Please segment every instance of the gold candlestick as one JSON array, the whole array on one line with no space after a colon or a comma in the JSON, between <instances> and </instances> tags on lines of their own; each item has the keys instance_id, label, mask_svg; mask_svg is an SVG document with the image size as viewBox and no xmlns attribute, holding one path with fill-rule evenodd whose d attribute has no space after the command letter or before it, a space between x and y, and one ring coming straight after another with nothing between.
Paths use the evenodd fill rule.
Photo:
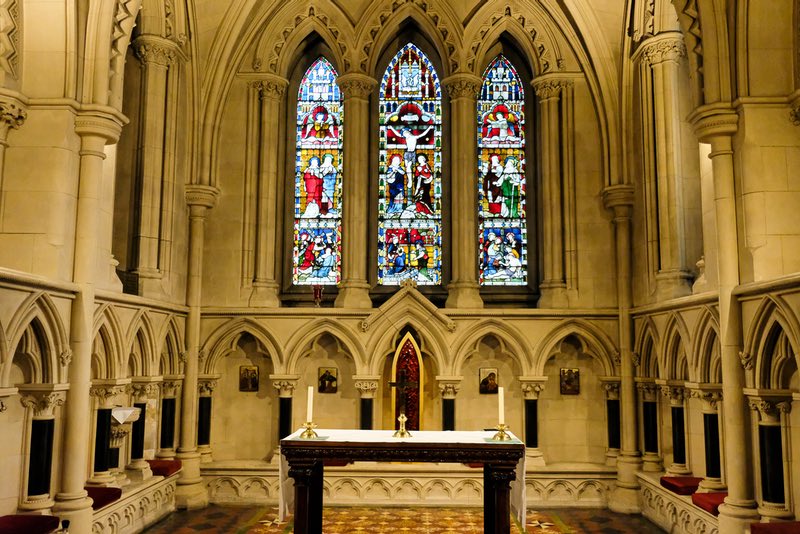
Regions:
<instances>
[{"instance_id":1,"label":"gold candlestick","mask_svg":"<svg viewBox=\"0 0 800 534\"><path fill-rule=\"evenodd\" d=\"M402 414L397 418L400 424L400 428L393 434L393 437L400 438L408 438L412 437L410 433L406 430L405 425L407 418L404 413L400 413Z\"/></svg>"},{"instance_id":2,"label":"gold candlestick","mask_svg":"<svg viewBox=\"0 0 800 534\"><path fill-rule=\"evenodd\" d=\"M507 425L503 424L498 424L495 428L499 431L493 436L492 441L510 441L512 438L505 431L511 428Z\"/></svg>"},{"instance_id":3,"label":"gold candlestick","mask_svg":"<svg viewBox=\"0 0 800 534\"><path fill-rule=\"evenodd\" d=\"M300 439L314 439L319 437L313 429L318 426L311 422L307 422L302 426L306 429L300 434Z\"/></svg>"}]
</instances>

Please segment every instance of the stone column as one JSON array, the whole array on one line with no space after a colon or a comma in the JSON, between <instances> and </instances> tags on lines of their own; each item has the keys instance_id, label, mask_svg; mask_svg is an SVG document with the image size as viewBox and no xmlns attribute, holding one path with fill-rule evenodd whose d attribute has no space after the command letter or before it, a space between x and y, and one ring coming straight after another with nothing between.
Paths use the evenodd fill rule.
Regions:
<instances>
[{"instance_id":1,"label":"stone column","mask_svg":"<svg viewBox=\"0 0 800 534\"><path fill-rule=\"evenodd\" d=\"M448 297L445 305L449 308L483 308L483 302L479 292L478 275L478 261L477 189L478 185L477 166L477 95L481 85L481 79L471 74L459 73L446 78L442 83L450 98L451 110L451 218L452 237L451 250L452 280L448 286Z\"/></svg>"},{"instance_id":2,"label":"stone column","mask_svg":"<svg viewBox=\"0 0 800 534\"><path fill-rule=\"evenodd\" d=\"M756 390L745 390L749 396L749 405L754 414L753 426L757 434L757 455L759 459L759 501L758 512L762 517L762 521L769 522L793 519L793 510L787 506L787 482L791 464L791 458L787 461L787 456L791 451L786 433L789 429L788 419L792 405L791 391L775 392L767 392Z\"/></svg>"},{"instance_id":3,"label":"stone column","mask_svg":"<svg viewBox=\"0 0 800 534\"><path fill-rule=\"evenodd\" d=\"M661 424L660 420L658 396L659 388L654 382L645 381L636 384L640 394L641 402L643 447L642 470L646 472L659 472L663 470L663 460L661 454Z\"/></svg>"},{"instance_id":4,"label":"stone column","mask_svg":"<svg viewBox=\"0 0 800 534\"><path fill-rule=\"evenodd\" d=\"M89 467L92 422L90 417L93 413L90 400L91 365L95 303L95 284L99 274L96 270L102 183L103 174L104 146L108 143L115 143L119 136L124 119L117 112L99 110L80 114L75 121L75 131L81 138L79 179L74 253L73 280L78 287L71 308L70 329L71 350L73 355L69 370L70 389L67 394L65 426L62 453L61 491L57 494L54 514L71 522L73 532L90 532L92 519L91 503L84 488Z\"/></svg>"},{"instance_id":5,"label":"stone column","mask_svg":"<svg viewBox=\"0 0 800 534\"><path fill-rule=\"evenodd\" d=\"M160 386L161 394L159 437L158 450L156 454L156 458L167 459L175 459L175 445L176 423L178 419L178 400L180 396L184 377L172 376L165 377ZM166 413L165 404L165 400L171 401L172 409L171 415Z\"/></svg>"},{"instance_id":6,"label":"stone column","mask_svg":"<svg viewBox=\"0 0 800 534\"><path fill-rule=\"evenodd\" d=\"M672 431L670 436L672 443L673 459L672 463L667 469L667 475L685 476L691 474L691 469L689 469L687 436L686 429L685 390L683 385L667 384L659 384L663 397L669 401L669 406L671 414L671 425Z\"/></svg>"},{"instance_id":7,"label":"stone column","mask_svg":"<svg viewBox=\"0 0 800 534\"><path fill-rule=\"evenodd\" d=\"M183 463L176 490L176 506L181 509L191 509L203 507L208 504L208 496L200 475L200 454L197 449L198 374L199 368L202 273L205 221L209 210L214 207L220 191L213 186L190 184L185 187L185 197L189 210L189 235L186 303L189 309L186 320L184 378L182 394L180 444L177 457Z\"/></svg>"},{"instance_id":8,"label":"stone column","mask_svg":"<svg viewBox=\"0 0 800 534\"><path fill-rule=\"evenodd\" d=\"M620 390L622 434L621 439L621 449L617 464L618 476L613 498L609 499L609 508L613 511L624 513L640 513L638 490L639 485L636 473L641 466L641 459L638 447L638 423L633 359L631 347L632 339L632 322L631 315L632 299L631 256L632 252L631 237L631 221L634 193L633 185L620 184L608 187L603 192L604 206L614 212L615 244L615 258L617 278L617 294L619 313Z\"/></svg>"},{"instance_id":9,"label":"stone column","mask_svg":"<svg viewBox=\"0 0 800 534\"><path fill-rule=\"evenodd\" d=\"M279 397L279 405L278 426L274 452L272 460L277 462L280 458L280 440L293 432L293 394L299 379L299 375L282 375L274 374L269 377L272 382L273 387L278 391Z\"/></svg>"},{"instance_id":10,"label":"stone column","mask_svg":"<svg viewBox=\"0 0 800 534\"><path fill-rule=\"evenodd\" d=\"M455 400L460 388L463 377L459 376L436 376L436 378L442 398L442 430L455 430Z\"/></svg>"},{"instance_id":11,"label":"stone column","mask_svg":"<svg viewBox=\"0 0 800 534\"><path fill-rule=\"evenodd\" d=\"M22 126L27 117L27 112L24 104L20 100L9 95L0 95L0 194L5 190L4 179L4 165L6 148L8 147L8 134L11 129L17 129ZM0 219L3 220L3 210L4 202L0 195Z\"/></svg>"},{"instance_id":12,"label":"stone column","mask_svg":"<svg viewBox=\"0 0 800 534\"><path fill-rule=\"evenodd\" d=\"M614 377L601 377L600 379L606 401L607 425L607 440L606 465L611 466L616 466L620 452L621 443L620 406L620 383L618 378Z\"/></svg>"},{"instance_id":13,"label":"stone column","mask_svg":"<svg viewBox=\"0 0 800 534\"><path fill-rule=\"evenodd\" d=\"M700 385L691 390L692 397L699 399L701 403L701 410L704 422L705 476L701 482L698 491L703 492L718 492L725 491L726 487L722 480L722 470L721 453L719 437L719 404L722 399L721 386Z\"/></svg>"},{"instance_id":14,"label":"stone column","mask_svg":"<svg viewBox=\"0 0 800 534\"><path fill-rule=\"evenodd\" d=\"M94 473L87 483L95 486L120 487L116 477L112 472L112 456L116 451L112 452L111 441L112 437L111 428L111 411L117 403L117 397L125 393L127 385L120 380L110 379L108 380L94 380L90 389L90 394L94 399L94 410L92 419L97 422L95 426Z\"/></svg>"},{"instance_id":15,"label":"stone column","mask_svg":"<svg viewBox=\"0 0 800 534\"><path fill-rule=\"evenodd\" d=\"M37 513L47 513L55 503L51 489L52 485L51 477L55 418L55 409L64 405L66 385L44 384L26 385L20 388L20 401L23 407L30 410L30 429L23 457L28 458L23 485L26 490L18 507L21 510Z\"/></svg>"},{"instance_id":16,"label":"stone column","mask_svg":"<svg viewBox=\"0 0 800 534\"><path fill-rule=\"evenodd\" d=\"M141 482L152 477L152 471L149 464L144 458L144 454L146 434L146 421L148 413L148 407L150 399L157 396L159 391L159 386L152 377L133 379L131 386L131 396L134 407L140 408L141 412L138 420L134 425L131 437L131 461L125 466L127 477L134 482Z\"/></svg>"},{"instance_id":17,"label":"stone column","mask_svg":"<svg viewBox=\"0 0 800 534\"><path fill-rule=\"evenodd\" d=\"M217 385L218 381L217 377L203 377L198 379L198 392L199 396L198 419L198 451L201 455L201 463L210 463L212 460L212 449L210 444L212 413L213 392Z\"/></svg>"},{"instance_id":18,"label":"stone column","mask_svg":"<svg viewBox=\"0 0 800 534\"><path fill-rule=\"evenodd\" d=\"M541 132L541 178L543 254L543 280L540 286L541 296L539 302L539 308L567 307L568 303L565 278L564 231L565 225L563 210L561 155L561 139L560 96L563 88L571 84L571 80L562 80L548 76L543 76L535 79L532 83L539 100Z\"/></svg>"},{"instance_id":19,"label":"stone column","mask_svg":"<svg viewBox=\"0 0 800 534\"><path fill-rule=\"evenodd\" d=\"M281 218L278 211L281 204L280 193L283 189L278 182L279 168L283 153L280 128L276 127L281 123L282 105L288 81L278 76L269 75L256 83L260 92L261 106L260 110L261 126L258 185L257 190L255 272L251 305L269 307L280 307L279 288L277 276L278 259L283 257L279 247L282 242L280 238Z\"/></svg>"},{"instance_id":20,"label":"stone column","mask_svg":"<svg viewBox=\"0 0 800 534\"><path fill-rule=\"evenodd\" d=\"M139 151L139 171L138 222L136 230L136 273L139 279L139 293L146 296L156 296L164 292L159 283L162 276L160 250L165 151L165 126L167 122L166 104L167 100L167 79L170 66L175 62L177 46L173 41L154 35L142 35L134 41L133 46L142 66L142 105Z\"/></svg>"},{"instance_id":21,"label":"stone column","mask_svg":"<svg viewBox=\"0 0 800 534\"><path fill-rule=\"evenodd\" d=\"M368 231L368 218L364 215L370 212L369 199L370 170L369 145L368 141L371 137L369 100L377 82L368 75L356 72L351 72L338 77L337 82L344 96L344 107L346 119L343 142L343 193L342 250L342 281L334 305L341 308L371 308L367 270L369 245L371 241Z\"/></svg>"},{"instance_id":22,"label":"stone column","mask_svg":"<svg viewBox=\"0 0 800 534\"><path fill-rule=\"evenodd\" d=\"M374 399L379 389L380 375L363 375L365 376L353 375L355 387L360 392L360 423L359 428L363 430L370 430L374 428Z\"/></svg>"},{"instance_id":23,"label":"stone column","mask_svg":"<svg viewBox=\"0 0 800 534\"><path fill-rule=\"evenodd\" d=\"M717 233L719 296L719 334L722 368L723 418L723 440L726 480L729 491L724 503L720 506L719 527L720 532L735 532L747 530L749 523L758 518L753 492L752 461L746 417L746 403L742 392L745 382L739 355L741 344L741 307L733 292L739 283L739 246L737 232L736 200L732 136L737 132L738 116L732 109L721 106L704 106L696 110L690 118L697 136L701 141L711 144L710 158L712 162Z\"/></svg>"},{"instance_id":24,"label":"stone column","mask_svg":"<svg viewBox=\"0 0 800 534\"><path fill-rule=\"evenodd\" d=\"M548 377L519 377L523 394L525 406L525 429L526 461L527 465L534 466L544 466L545 462L541 451L539 447L538 424L538 399L545 386Z\"/></svg>"}]
</instances>

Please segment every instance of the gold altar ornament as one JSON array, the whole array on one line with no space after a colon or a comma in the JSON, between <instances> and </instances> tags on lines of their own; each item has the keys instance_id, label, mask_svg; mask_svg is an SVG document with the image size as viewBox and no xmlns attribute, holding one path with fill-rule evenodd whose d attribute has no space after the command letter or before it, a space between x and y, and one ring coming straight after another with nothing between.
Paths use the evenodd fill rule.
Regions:
<instances>
[{"instance_id":1,"label":"gold altar ornament","mask_svg":"<svg viewBox=\"0 0 800 534\"><path fill-rule=\"evenodd\" d=\"M405 425L407 418L404 413L401 413L398 419L400 424L400 428L393 434L393 437L398 438L408 438L412 437L410 433L406 429Z\"/></svg>"}]
</instances>

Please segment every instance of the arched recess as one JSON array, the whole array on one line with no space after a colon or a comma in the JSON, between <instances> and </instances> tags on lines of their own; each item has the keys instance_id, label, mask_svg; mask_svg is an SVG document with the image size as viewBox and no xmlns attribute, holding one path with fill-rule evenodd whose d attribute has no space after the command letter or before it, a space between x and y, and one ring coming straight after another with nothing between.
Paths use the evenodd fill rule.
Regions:
<instances>
[{"instance_id":1,"label":"arched recess","mask_svg":"<svg viewBox=\"0 0 800 534\"><path fill-rule=\"evenodd\" d=\"M689 377L701 383L721 383L720 351L718 337L718 317L707 307L703 310L692 337L692 344L690 365L693 370L694 377Z\"/></svg>"},{"instance_id":2,"label":"arched recess","mask_svg":"<svg viewBox=\"0 0 800 534\"><path fill-rule=\"evenodd\" d=\"M797 317L787 302L779 296L770 295L763 298L752 317L751 322L743 343L742 360L746 370L746 380L749 387L767 387L755 385L770 382L773 346L777 339L773 337L777 331L783 332L792 347L800 347L800 328Z\"/></svg>"},{"instance_id":3,"label":"arched recess","mask_svg":"<svg viewBox=\"0 0 800 534\"><path fill-rule=\"evenodd\" d=\"M542 377L547 360L557 353L559 345L569 336L574 336L580 340L583 354L589 355L598 360L606 376L615 376L614 360L612 356L618 353L612 340L607 334L592 324L580 319L567 319L560 324L540 341L533 350L533 375Z\"/></svg>"},{"instance_id":4,"label":"arched recess","mask_svg":"<svg viewBox=\"0 0 800 534\"><path fill-rule=\"evenodd\" d=\"M180 360L180 355L184 351L183 344L183 334L176 317L170 316L165 322L159 337L161 344L153 355L154 359L151 363L151 369L156 376L161 375L177 375L181 373L182 367Z\"/></svg>"},{"instance_id":5,"label":"arched recess","mask_svg":"<svg viewBox=\"0 0 800 534\"><path fill-rule=\"evenodd\" d=\"M390 45L402 32L405 27L412 26L429 41L436 51L435 56L440 59L441 67L437 65L439 77L443 79L459 69L461 59L459 55L462 49L461 34L457 29L461 25L448 4L434 1L421 4L406 2L394 2L390 4L375 1L362 19L357 38L358 65L361 70L379 79L383 73L382 59ZM430 58L429 50L423 50ZM400 43L398 47L406 43ZM395 53L391 52L390 57Z\"/></svg>"},{"instance_id":6,"label":"arched recess","mask_svg":"<svg viewBox=\"0 0 800 534\"><path fill-rule=\"evenodd\" d=\"M637 376L645 378L666 378L657 352L660 345L656 327L651 317L645 317L641 328L638 333L634 346L634 353L639 355L639 361L637 367Z\"/></svg>"},{"instance_id":7,"label":"arched recess","mask_svg":"<svg viewBox=\"0 0 800 534\"><path fill-rule=\"evenodd\" d=\"M510 324L494 319L487 319L466 332L463 337L454 343L455 351L451 370L444 370L445 374L461 375L463 366L466 360L476 352L478 346L485 337L492 336L496 338L504 348L504 352L517 363L522 375L527 375L531 370L530 356L531 350L526 340L520 331Z\"/></svg>"},{"instance_id":8,"label":"arched recess","mask_svg":"<svg viewBox=\"0 0 800 534\"><path fill-rule=\"evenodd\" d=\"M47 356L51 351L42 326L38 319L33 318L17 340L10 364L4 371L4 375L2 383L12 387L18 384L38 384L53 383L53 375L57 369L53 367Z\"/></svg>"},{"instance_id":9,"label":"arched recess","mask_svg":"<svg viewBox=\"0 0 800 534\"><path fill-rule=\"evenodd\" d=\"M27 332L31 325L35 320L37 332L41 342L43 365L48 383L56 383L66 381L67 367L71 357L68 334L61 316L54 302L48 294L41 292L37 292L28 296L18 308L8 325L8 347L16 347ZM13 357L13 352L8 355Z\"/></svg>"},{"instance_id":10,"label":"arched recess","mask_svg":"<svg viewBox=\"0 0 800 534\"><path fill-rule=\"evenodd\" d=\"M296 366L299 359L307 354L316 341L327 334L333 337L341 346L344 352L350 355L356 365L356 374L367 374L367 355L364 348L355 333L340 323L325 318L318 322L311 322L306 327L295 332L286 345L285 355L287 355L286 372L291 374L296 372Z\"/></svg>"},{"instance_id":11,"label":"arched recess","mask_svg":"<svg viewBox=\"0 0 800 534\"><path fill-rule=\"evenodd\" d=\"M217 367L220 361L228 354L238 349L240 339L245 334L252 336L259 345L259 351L271 359L274 370L277 374L285 373L286 366L284 352L280 349L280 345L269 330L259 323L248 318L237 318L223 324L214 331L205 342L201 350L205 356L205 361L200 373L210 375L217 374Z\"/></svg>"},{"instance_id":12,"label":"arched recess","mask_svg":"<svg viewBox=\"0 0 800 534\"><path fill-rule=\"evenodd\" d=\"M663 378L670 380L677 379L687 380L688 366L687 362L686 347L690 341L689 332L684 320L679 314L671 313L667 320L661 347L658 352L661 357L660 367L664 372Z\"/></svg>"},{"instance_id":13,"label":"arched recess","mask_svg":"<svg viewBox=\"0 0 800 534\"><path fill-rule=\"evenodd\" d=\"M139 310L132 321L128 331L126 347L128 355L132 357L135 353L138 362L136 366L137 373L132 376L149 376L155 374L156 367L155 363L156 345L154 328L149 314L144 310Z\"/></svg>"},{"instance_id":14,"label":"arched recess","mask_svg":"<svg viewBox=\"0 0 800 534\"><path fill-rule=\"evenodd\" d=\"M786 331L783 323L779 317L773 315L767 319L762 332L762 336L758 341L755 359L753 382L752 387L760 389L788 389L792 377L798 370L798 358L800 354L796 353L795 345Z\"/></svg>"},{"instance_id":15,"label":"arched recess","mask_svg":"<svg viewBox=\"0 0 800 534\"><path fill-rule=\"evenodd\" d=\"M410 327L417 333L416 339L423 354L429 356L435 364L438 371L442 373L448 368L449 351L445 348L449 346L439 330L435 327L431 327L430 317L428 317L418 309L411 307L387 315L369 328L372 333L366 345L367 363L368 374L373 375L381 374L386 357L394 354L396 342L403 331Z\"/></svg>"},{"instance_id":16,"label":"arched recess","mask_svg":"<svg viewBox=\"0 0 800 534\"><path fill-rule=\"evenodd\" d=\"M93 361L93 371L95 370L94 357L101 357L106 360L98 363L97 370L103 373L98 375L93 374L93 378L102 379L122 378L128 361L122 328L119 318L113 306L106 304L102 304L95 313L93 332L94 336Z\"/></svg>"},{"instance_id":17,"label":"arched recess","mask_svg":"<svg viewBox=\"0 0 800 534\"><path fill-rule=\"evenodd\" d=\"M114 344L113 337L107 325L103 323L96 332L92 345L91 362L91 378L94 380L106 380L118 377L121 371L120 368L127 369L117 362L117 353L114 349Z\"/></svg>"}]
</instances>

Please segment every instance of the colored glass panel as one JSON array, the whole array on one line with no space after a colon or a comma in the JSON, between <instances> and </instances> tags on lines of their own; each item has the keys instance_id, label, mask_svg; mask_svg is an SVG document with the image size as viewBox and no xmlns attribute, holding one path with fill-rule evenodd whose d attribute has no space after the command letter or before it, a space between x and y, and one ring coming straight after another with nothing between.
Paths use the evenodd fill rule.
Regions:
<instances>
[{"instance_id":1,"label":"colored glass panel","mask_svg":"<svg viewBox=\"0 0 800 534\"><path fill-rule=\"evenodd\" d=\"M487 286L510 286L527 284L527 250L525 156L525 136L524 91L518 75L512 64L504 56L500 55L490 63L484 74L477 106L478 134L479 246L479 264L480 284Z\"/></svg>"},{"instance_id":2,"label":"colored glass panel","mask_svg":"<svg viewBox=\"0 0 800 534\"><path fill-rule=\"evenodd\" d=\"M378 265L378 284L395 286L405 279L414 279L420 285L441 284L441 114L441 86L433 65L421 50L409 42L390 61L381 81L379 109L380 132L379 147Z\"/></svg>"},{"instance_id":3,"label":"colored glass panel","mask_svg":"<svg viewBox=\"0 0 800 534\"><path fill-rule=\"evenodd\" d=\"M339 282L341 274L341 221L343 105L340 91L336 83L337 72L325 58L319 58L306 72L300 84L297 101L296 144L296 162L294 223L293 283L299 285L334 285Z\"/></svg>"}]
</instances>

